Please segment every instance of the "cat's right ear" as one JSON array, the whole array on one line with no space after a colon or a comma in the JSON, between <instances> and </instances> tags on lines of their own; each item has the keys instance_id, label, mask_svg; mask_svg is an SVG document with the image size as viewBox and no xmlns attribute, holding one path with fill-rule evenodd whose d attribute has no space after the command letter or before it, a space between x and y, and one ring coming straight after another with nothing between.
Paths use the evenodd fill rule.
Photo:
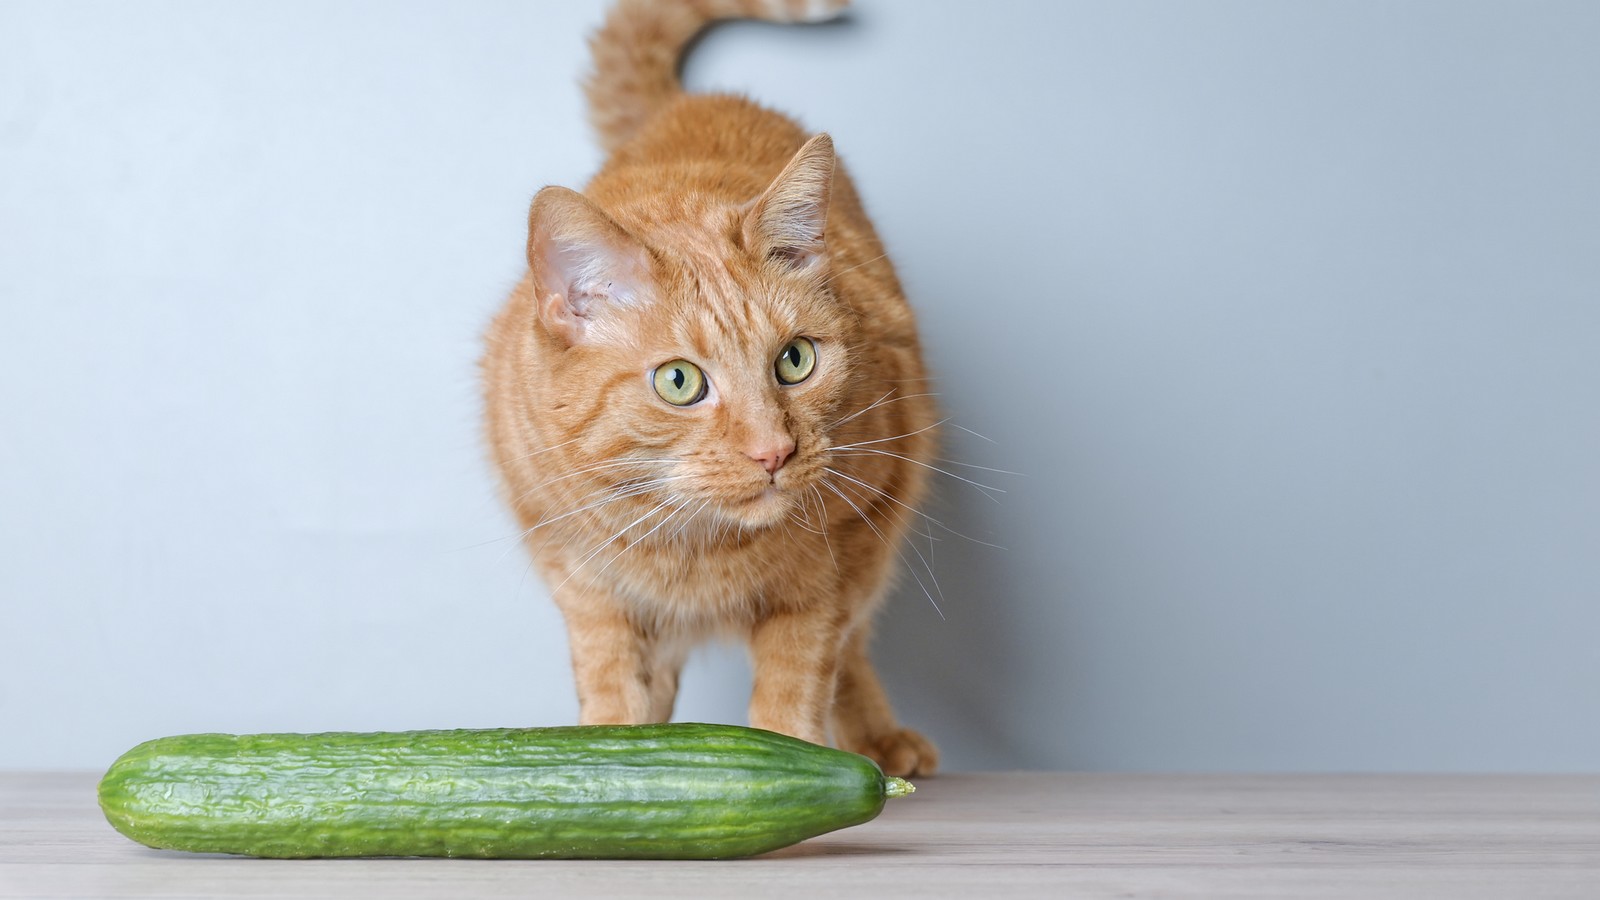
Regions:
<instances>
[{"instance_id":1,"label":"cat's right ear","mask_svg":"<svg viewBox=\"0 0 1600 900\"><path fill-rule=\"evenodd\" d=\"M650 252L595 204L579 193L566 188L551 186L540 190L530 207L527 252L539 321L547 331L570 345L601 340L607 335L606 313L643 302L652 284Z\"/></svg>"}]
</instances>

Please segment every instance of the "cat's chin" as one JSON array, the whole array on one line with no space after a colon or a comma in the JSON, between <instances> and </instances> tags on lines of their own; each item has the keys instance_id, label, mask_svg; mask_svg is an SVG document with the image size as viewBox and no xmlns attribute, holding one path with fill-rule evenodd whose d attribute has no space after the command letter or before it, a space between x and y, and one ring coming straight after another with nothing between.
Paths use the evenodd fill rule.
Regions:
<instances>
[{"instance_id":1,"label":"cat's chin","mask_svg":"<svg viewBox=\"0 0 1600 900\"><path fill-rule=\"evenodd\" d=\"M758 493L738 503L724 507L723 514L747 527L754 528L767 527L779 524L791 514L794 504L789 495L775 486L769 486Z\"/></svg>"}]
</instances>

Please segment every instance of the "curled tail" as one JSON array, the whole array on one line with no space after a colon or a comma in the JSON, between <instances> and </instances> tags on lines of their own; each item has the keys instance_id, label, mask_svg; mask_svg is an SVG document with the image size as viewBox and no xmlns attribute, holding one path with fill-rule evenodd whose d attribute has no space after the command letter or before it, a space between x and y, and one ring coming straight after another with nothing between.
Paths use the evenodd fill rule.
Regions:
<instances>
[{"instance_id":1,"label":"curled tail","mask_svg":"<svg viewBox=\"0 0 1600 900\"><path fill-rule=\"evenodd\" d=\"M749 18L788 23L806 23L830 20L848 6L851 0L618 0L591 41L594 71L585 84L591 119L607 152L627 141L658 110L682 93L678 72L681 54L692 39L712 22L723 19Z\"/></svg>"}]
</instances>

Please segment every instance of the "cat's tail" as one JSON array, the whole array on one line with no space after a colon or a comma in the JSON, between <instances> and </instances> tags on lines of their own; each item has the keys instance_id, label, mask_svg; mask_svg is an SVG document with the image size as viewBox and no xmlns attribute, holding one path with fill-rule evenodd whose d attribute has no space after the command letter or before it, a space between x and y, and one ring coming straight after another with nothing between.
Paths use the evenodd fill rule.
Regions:
<instances>
[{"instance_id":1,"label":"cat's tail","mask_svg":"<svg viewBox=\"0 0 1600 900\"><path fill-rule=\"evenodd\" d=\"M683 92L678 73L681 53L697 34L716 20L745 18L787 23L821 22L835 17L847 7L851 0L619 0L591 41L594 70L585 83L591 119L604 149L609 152L625 142L657 111Z\"/></svg>"}]
</instances>

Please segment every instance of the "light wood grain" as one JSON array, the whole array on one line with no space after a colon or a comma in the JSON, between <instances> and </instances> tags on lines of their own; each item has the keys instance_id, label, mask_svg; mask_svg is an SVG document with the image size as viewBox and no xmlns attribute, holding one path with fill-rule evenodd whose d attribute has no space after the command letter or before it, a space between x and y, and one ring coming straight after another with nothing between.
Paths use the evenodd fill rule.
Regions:
<instances>
[{"instance_id":1,"label":"light wood grain","mask_svg":"<svg viewBox=\"0 0 1600 900\"><path fill-rule=\"evenodd\" d=\"M1003 897L1480 898L1600 898L1600 776L1175 776L1055 774L956 774L924 780L915 796L891 803L879 820L756 859L726 862L638 862L390 860L268 861L150 851L113 833L95 806L93 774L0 774L0 898L247 897L521 898L578 897Z\"/></svg>"}]
</instances>

